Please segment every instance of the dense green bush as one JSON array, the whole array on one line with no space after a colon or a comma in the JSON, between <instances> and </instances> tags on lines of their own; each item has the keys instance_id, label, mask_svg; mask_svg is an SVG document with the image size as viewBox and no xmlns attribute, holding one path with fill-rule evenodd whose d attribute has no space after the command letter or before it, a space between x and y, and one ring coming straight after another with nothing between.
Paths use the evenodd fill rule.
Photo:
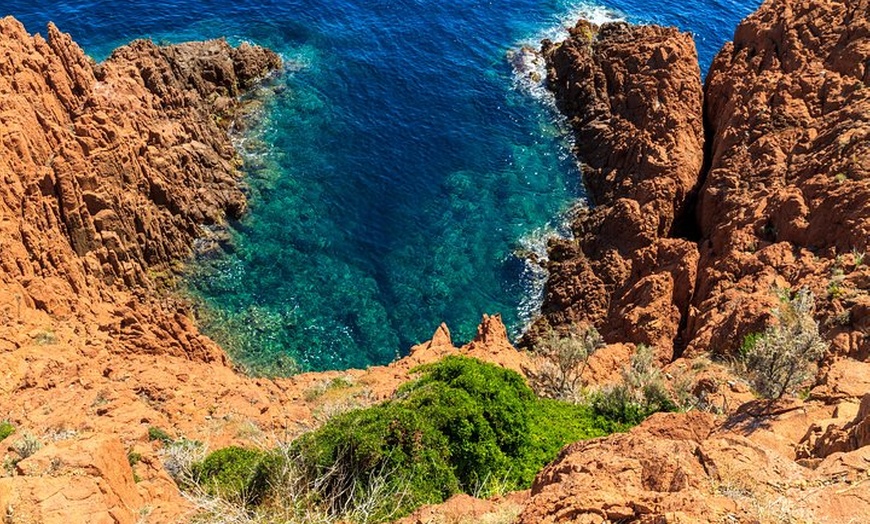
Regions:
<instances>
[{"instance_id":1,"label":"dense green bush","mask_svg":"<svg viewBox=\"0 0 870 524\"><path fill-rule=\"evenodd\" d=\"M330 477L324 485L324 498L339 506L345 503L343 495L366 491L371 479L385 474L395 485L395 491L401 492L408 510L425 503L437 503L460 491L484 495L529 487L535 475L568 442L605 434L616 428L594 414L590 408L537 398L518 373L468 358L447 357L443 361L420 368L421 377L401 387L396 399L388 403L339 416L317 431L301 437L295 445L311 477Z\"/></svg>"},{"instance_id":2,"label":"dense green bush","mask_svg":"<svg viewBox=\"0 0 870 524\"><path fill-rule=\"evenodd\" d=\"M211 495L220 497L224 499L249 504L259 503L264 497L268 489L268 468L265 460L267 456L266 452L238 447L234 446L218 450L210 454L201 462L192 466L193 481Z\"/></svg>"},{"instance_id":3,"label":"dense green bush","mask_svg":"<svg viewBox=\"0 0 870 524\"><path fill-rule=\"evenodd\" d=\"M371 522L391 521L426 503L440 503L459 491L484 496L528 488L542 467L553 460L564 444L628 428L623 419L634 421L636 417L617 416L618 421L609 420L593 407L537 397L518 373L473 359L454 356L417 369L418 378L402 386L392 401L338 415L319 429L267 454L233 447L216 452L194 467L194 482L213 496L239 498L256 515L270 515L272 510L298 515L314 511L333 520Z\"/></svg>"}]
</instances>

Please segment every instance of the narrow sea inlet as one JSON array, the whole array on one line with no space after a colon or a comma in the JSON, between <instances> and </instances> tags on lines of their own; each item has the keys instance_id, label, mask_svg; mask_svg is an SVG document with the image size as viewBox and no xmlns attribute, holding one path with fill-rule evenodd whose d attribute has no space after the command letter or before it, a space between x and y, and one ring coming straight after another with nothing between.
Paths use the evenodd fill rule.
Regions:
<instances>
[{"instance_id":1,"label":"narrow sea inlet","mask_svg":"<svg viewBox=\"0 0 870 524\"><path fill-rule=\"evenodd\" d=\"M283 55L288 70L271 84L256 122L237 137L247 174L251 212L230 228L231 240L224 255L203 257L189 266L187 284L197 303L203 329L228 349L235 360L255 372L268 373L359 367L387 362L429 337L441 321L448 323L457 341L469 340L482 314L501 312L512 334L518 334L536 307L544 275L523 256L533 250L542 256L548 235L559 234L564 213L583 194L568 138L546 96L513 71L508 53L556 34L568 21L583 16L673 24L696 33L704 68L737 20L756 7L757 1L712 2L703 7L635 0L596 5L562 0L446 1L314 0L231 2L133 0L120 9L114 1L4 2L5 13L19 17L31 31L43 31L48 20L56 20L98 60L116 47L140 36L168 42L226 37L233 43L249 41L270 47Z\"/></svg>"}]
</instances>

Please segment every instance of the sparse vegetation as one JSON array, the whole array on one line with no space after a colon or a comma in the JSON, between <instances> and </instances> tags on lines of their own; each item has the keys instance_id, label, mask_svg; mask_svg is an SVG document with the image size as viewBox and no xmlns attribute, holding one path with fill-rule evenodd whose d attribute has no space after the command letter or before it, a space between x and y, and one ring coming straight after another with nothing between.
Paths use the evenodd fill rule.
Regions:
<instances>
[{"instance_id":1,"label":"sparse vegetation","mask_svg":"<svg viewBox=\"0 0 870 524\"><path fill-rule=\"evenodd\" d=\"M754 344L747 348L744 360L746 371L753 386L758 393L765 398L776 399L786 394L793 394L798 387L814 375L817 361L824 355L828 345L820 336L817 322L813 319L814 297L808 289L804 288L793 294L786 290L779 291L780 303L773 313L775 323L754 340Z\"/></svg>"},{"instance_id":2,"label":"sparse vegetation","mask_svg":"<svg viewBox=\"0 0 870 524\"><path fill-rule=\"evenodd\" d=\"M142 458L141 454L130 449L127 454L128 464L133 467L140 462Z\"/></svg>"},{"instance_id":3,"label":"sparse vegetation","mask_svg":"<svg viewBox=\"0 0 870 524\"><path fill-rule=\"evenodd\" d=\"M0 441L4 440L15 432L15 426L8 421L2 421L0 424Z\"/></svg>"},{"instance_id":4,"label":"sparse vegetation","mask_svg":"<svg viewBox=\"0 0 870 524\"><path fill-rule=\"evenodd\" d=\"M41 346L46 345L52 345L57 343L57 337L54 331L50 329L43 329L31 334L31 337L34 343Z\"/></svg>"},{"instance_id":5,"label":"sparse vegetation","mask_svg":"<svg viewBox=\"0 0 870 524\"><path fill-rule=\"evenodd\" d=\"M160 428L152 426L148 428L148 435L149 441L159 441L165 444L170 444L174 440L167 432Z\"/></svg>"},{"instance_id":6,"label":"sparse vegetation","mask_svg":"<svg viewBox=\"0 0 870 524\"><path fill-rule=\"evenodd\" d=\"M328 392L338 390L350 388L354 386L354 378L348 375L349 376L340 376L330 379L321 381L312 387L306 390L303 395L303 399L307 402L313 402Z\"/></svg>"},{"instance_id":7,"label":"sparse vegetation","mask_svg":"<svg viewBox=\"0 0 870 524\"><path fill-rule=\"evenodd\" d=\"M763 335L763 333L759 332L753 332L745 335L743 341L739 350L739 355L741 359L747 358L749 354L754 348Z\"/></svg>"},{"instance_id":8,"label":"sparse vegetation","mask_svg":"<svg viewBox=\"0 0 870 524\"><path fill-rule=\"evenodd\" d=\"M229 447L214 452L208 455L202 462L194 464L191 471L194 483L203 488L211 495L220 497L230 501L237 501L244 504L255 504L262 500L266 493L268 486L268 468L263 466L263 462L266 457L266 452L238 447Z\"/></svg>"},{"instance_id":9,"label":"sparse vegetation","mask_svg":"<svg viewBox=\"0 0 870 524\"><path fill-rule=\"evenodd\" d=\"M21 438L15 441L12 446L13 450L19 455L21 459L25 459L31 456L43 447L42 442L35 436L29 433L24 433Z\"/></svg>"},{"instance_id":10,"label":"sparse vegetation","mask_svg":"<svg viewBox=\"0 0 870 524\"><path fill-rule=\"evenodd\" d=\"M160 450L163 460L164 468L176 482L181 487L190 486L195 485L194 466L203 460L207 454L204 445L200 442L182 438L168 443Z\"/></svg>"},{"instance_id":11,"label":"sparse vegetation","mask_svg":"<svg viewBox=\"0 0 870 524\"><path fill-rule=\"evenodd\" d=\"M601 336L592 325L583 329L577 329L563 335L551 329L538 339L533 348L537 359L537 370L528 369L524 370L534 391L541 397L577 402L583 398L583 374L586 369L590 357L605 344Z\"/></svg>"},{"instance_id":12,"label":"sparse vegetation","mask_svg":"<svg viewBox=\"0 0 870 524\"><path fill-rule=\"evenodd\" d=\"M846 294L846 290L843 286L843 281L845 278L843 275L843 270L840 268L835 268L831 275L831 279L828 285L828 297L834 300L841 298Z\"/></svg>"},{"instance_id":13,"label":"sparse vegetation","mask_svg":"<svg viewBox=\"0 0 870 524\"><path fill-rule=\"evenodd\" d=\"M598 392L592 399L592 406L596 414L606 419L630 426L637 424L653 413L664 411L678 411L678 405L672 398L665 385L661 370L655 366L653 350L647 346L640 345L628 366L622 369L622 382Z\"/></svg>"}]
</instances>

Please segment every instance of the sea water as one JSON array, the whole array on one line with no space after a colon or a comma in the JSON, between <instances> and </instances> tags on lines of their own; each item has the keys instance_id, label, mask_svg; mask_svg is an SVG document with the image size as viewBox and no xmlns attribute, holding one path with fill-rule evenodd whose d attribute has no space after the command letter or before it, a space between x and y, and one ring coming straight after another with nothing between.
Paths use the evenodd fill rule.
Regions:
<instances>
[{"instance_id":1,"label":"sea water","mask_svg":"<svg viewBox=\"0 0 870 524\"><path fill-rule=\"evenodd\" d=\"M31 32L44 32L45 23L53 21L100 61L114 48L139 37L167 43L225 36L232 44L246 41L268 46L282 55L288 67L271 84L255 123L234 138L245 161L250 211L241 221L232 224L226 253L200 258L189 265L185 283L197 306L201 327L225 346L237 362L255 372L274 373L367 366L387 362L428 338L441 322L447 322L457 342L468 341L483 313L501 313L512 335L517 336L534 315L540 301L545 275L540 266L548 237L567 234L563 223L569 207L584 196L577 166L570 153L570 135L541 87L513 69L510 56L524 45L536 46L541 38L558 38L577 17L675 25L695 35L703 71L743 17L756 8L760 0L706 0L694 2L638 0L614 0L596 4L573 0L289 0L207 1L1 0L0 15L16 15Z\"/></svg>"}]
</instances>

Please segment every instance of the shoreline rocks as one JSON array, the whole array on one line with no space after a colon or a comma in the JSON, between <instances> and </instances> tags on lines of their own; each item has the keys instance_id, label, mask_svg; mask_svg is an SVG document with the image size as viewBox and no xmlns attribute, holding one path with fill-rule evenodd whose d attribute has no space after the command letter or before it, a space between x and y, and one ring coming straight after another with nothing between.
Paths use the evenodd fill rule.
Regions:
<instances>
[{"instance_id":1,"label":"shoreline rocks","mask_svg":"<svg viewBox=\"0 0 870 524\"><path fill-rule=\"evenodd\" d=\"M714 60L701 95L692 38L662 27L578 22L563 43L543 42L542 52L548 63L548 84L572 125L594 207L574 220L575 240L554 242L541 319L527 337L527 342L549 326L562 329L573 323L593 323L610 342L654 345L663 363L684 355L734 356L747 335L765 330L779 288L808 288L814 293L823 336L832 344L829 358L870 356L867 318L870 311L870 270L864 260L870 237L870 91L867 87L870 52L867 2L770 0L738 27L734 42L727 44Z\"/></svg>"},{"instance_id":2,"label":"shoreline rocks","mask_svg":"<svg viewBox=\"0 0 870 524\"><path fill-rule=\"evenodd\" d=\"M239 95L282 64L273 52L249 45L232 48L223 40L159 47L148 41L137 41L116 50L108 60L96 65L68 36L49 24L46 38L28 35L21 24L9 16L0 21L0 96L2 100L0 123L4 130L0 165L5 181L0 199L0 216L7 218L0 234L3 250L0 259L0 307L10 308L3 296L17 296L24 306L60 318L75 317L102 330L120 332L123 350L176 354L209 361L224 361L221 350L199 334L177 305L160 303L153 275L190 256L192 243L204 225L219 224L244 212L246 206L240 185L239 160L228 137L226 125L239 106ZM96 311L108 309L106 317Z\"/></svg>"},{"instance_id":3,"label":"shoreline rocks","mask_svg":"<svg viewBox=\"0 0 870 524\"><path fill-rule=\"evenodd\" d=\"M593 323L608 343L631 343L655 346L660 362L669 362L679 355L678 337L694 290L698 253L694 242L687 239L686 215L691 213L691 203L700 181L703 158L702 92L696 49L690 35L671 28L610 23L599 27L582 20L571 30L569 38L561 43L543 42L542 53L547 62L548 85L555 94L558 106L568 118L576 137L576 151L593 205L573 219L574 240L559 241L550 246L549 276L540 320L531 328L529 339L549 327L557 328L574 323Z\"/></svg>"}]
</instances>

